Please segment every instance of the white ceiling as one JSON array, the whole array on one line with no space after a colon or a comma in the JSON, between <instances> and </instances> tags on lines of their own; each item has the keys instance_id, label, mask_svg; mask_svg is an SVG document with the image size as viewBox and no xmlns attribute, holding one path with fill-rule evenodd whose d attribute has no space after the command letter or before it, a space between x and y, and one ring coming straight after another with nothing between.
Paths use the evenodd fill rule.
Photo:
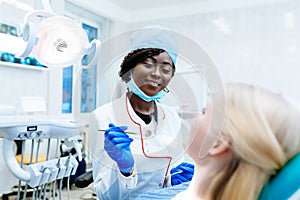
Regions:
<instances>
[{"instance_id":1,"label":"white ceiling","mask_svg":"<svg viewBox=\"0 0 300 200\"><path fill-rule=\"evenodd\" d=\"M184 0L186 1L180 0L135 0L109 0L111 3L121 8L122 9L133 12L140 10L146 10L159 8L164 7L168 7L176 5L179 6L183 6L187 4L191 4L196 3L207 1L213 1L211 0Z\"/></svg>"},{"instance_id":2,"label":"white ceiling","mask_svg":"<svg viewBox=\"0 0 300 200\"><path fill-rule=\"evenodd\" d=\"M84 0L86 1L78 0L65 0L75 4L81 7L83 7L111 20L123 21L128 23L144 21L167 18L210 12L228 9L231 9L249 6L253 6L261 4L274 3L274 2L287 1L285 0Z\"/></svg>"}]
</instances>

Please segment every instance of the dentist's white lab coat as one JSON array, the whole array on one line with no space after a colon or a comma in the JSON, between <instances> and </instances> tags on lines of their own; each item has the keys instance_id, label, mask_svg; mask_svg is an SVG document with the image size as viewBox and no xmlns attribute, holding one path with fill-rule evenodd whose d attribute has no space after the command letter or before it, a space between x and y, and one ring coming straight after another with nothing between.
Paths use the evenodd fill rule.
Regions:
<instances>
[{"instance_id":1,"label":"dentist's white lab coat","mask_svg":"<svg viewBox=\"0 0 300 200\"><path fill-rule=\"evenodd\" d=\"M170 159L166 158L150 158L145 156L142 151L142 147L144 147L144 151L147 156L172 156L172 161L168 171L183 161L182 159L184 152L181 139L181 120L176 112L168 106L157 103L158 123L156 127L152 122L148 125L134 112L125 93L121 98L97 108L93 113L94 127L94 131L89 135L90 141L90 152L92 156L92 160L95 190L99 199L115 200L124 199L133 199L139 194L143 193L148 190L162 187ZM110 158L104 149L104 131L95 131L95 129L100 129L104 130L108 128L109 123L113 123L117 126L128 126L127 132L134 132L128 134L133 140L130 146L135 162L133 174L127 178L121 174L115 161ZM139 123L142 127L143 145L142 144ZM155 134L155 129L157 129Z\"/></svg>"}]
</instances>

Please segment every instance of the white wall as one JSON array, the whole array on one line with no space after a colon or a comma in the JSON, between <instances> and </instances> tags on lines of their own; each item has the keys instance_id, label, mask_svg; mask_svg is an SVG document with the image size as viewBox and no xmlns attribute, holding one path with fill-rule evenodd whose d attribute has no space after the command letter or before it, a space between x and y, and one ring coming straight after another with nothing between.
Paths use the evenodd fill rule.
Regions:
<instances>
[{"instance_id":1,"label":"white wall","mask_svg":"<svg viewBox=\"0 0 300 200\"><path fill-rule=\"evenodd\" d=\"M43 97L45 101L47 112L49 114L57 115L61 114L62 94L62 69L56 68L50 70L46 68L15 64L12 63L0 62L0 78L1 82L0 89L1 93L0 97L0 104L13 106L16 107L17 114L22 114L21 99L22 96L28 96Z\"/></svg>"},{"instance_id":2,"label":"white wall","mask_svg":"<svg viewBox=\"0 0 300 200\"><path fill-rule=\"evenodd\" d=\"M300 86L300 79L298 79L299 70L300 40L300 2L296 0L276 1L274 3L243 6L233 8L219 9L207 9L207 12L196 13L197 7L194 8L194 12L190 16L187 12L176 17L163 18L163 14L160 18L139 18L139 23L129 17L131 16L125 16L123 21L116 15L129 14L109 4L107 9L105 9L105 4L100 5L95 3L92 8L90 4L79 1L67 0L77 5L81 4L85 8L90 8L92 12L103 15L111 20L109 27L110 28L108 36L112 36L126 31L152 24L159 24L165 26L188 36L206 50L208 54L215 63L221 76L224 81L241 81L259 84L276 91L285 93L300 103L300 94L297 87ZM0 75L1 81L5 83L1 87L1 96L0 103L16 104L18 96L33 94L43 96L48 100L47 104L56 112L60 109L57 105L60 92L55 89L61 87L57 76L61 73L55 72L55 76L49 76L49 72L5 67L0 65ZM62 12L62 6L68 6L64 3L56 0L51 2L55 7L52 9ZM178 10L170 10L170 12L176 13ZM115 12L109 11L109 8L113 8ZM52 85L52 89L47 87ZM22 88L17 90L17 86Z\"/></svg>"},{"instance_id":3,"label":"white wall","mask_svg":"<svg viewBox=\"0 0 300 200\"><path fill-rule=\"evenodd\" d=\"M44 98L47 105L48 93L48 70L41 70L37 66L36 69L28 67L14 67L4 62L0 62L0 78L1 82L0 89L1 93L0 104L15 106L20 113L21 111L21 96L39 96Z\"/></svg>"},{"instance_id":4,"label":"white wall","mask_svg":"<svg viewBox=\"0 0 300 200\"><path fill-rule=\"evenodd\" d=\"M132 29L139 28L151 24L157 24L165 26L188 36L204 48L215 63L222 78L225 82L230 81L239 81L253 83L262 85L268 88L285 94L300 102L300 95L299 91L300 81L299 77L300 71L299 65L300 47L300 1L292 0L288 0L283 2L238 8L184 16L165 19L160 19L130 24Z\"/></svg>"}]
</instances>

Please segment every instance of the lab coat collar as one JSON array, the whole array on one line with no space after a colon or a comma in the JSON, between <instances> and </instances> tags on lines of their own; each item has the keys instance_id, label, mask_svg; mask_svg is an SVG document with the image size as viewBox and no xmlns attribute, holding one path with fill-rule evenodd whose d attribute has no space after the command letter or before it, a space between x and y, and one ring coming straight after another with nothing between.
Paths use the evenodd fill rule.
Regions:
<instances>
[{"instance_id":1,"label":"lab coat collar","mask_svg":"<svg viewBox=\"0 0 300 200\"><path fill-rule=\"evenodd\" d=\"M128 126L127 132L131 132L136 134L140 134L141 129L140 131L139 123L141 126L141 128L147 126L143 120L137 115L132 107L126 94L125 92L118 100L117 100L113 102L113 109L115 114L116 124L119 126L124 126L122 125ZM164 110L160 103L157 102L157 114L158 118L157 131L158 132L163 129L164 124L165 126L166 116Z\"/></svg>"}]
</instances>

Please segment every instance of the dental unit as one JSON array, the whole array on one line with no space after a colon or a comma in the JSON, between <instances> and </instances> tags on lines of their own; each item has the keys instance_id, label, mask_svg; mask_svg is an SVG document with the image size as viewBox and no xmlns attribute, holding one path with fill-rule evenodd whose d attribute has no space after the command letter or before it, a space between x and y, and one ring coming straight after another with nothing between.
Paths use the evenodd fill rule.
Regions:
<instances>
[{"instance_id":1,"label":"dental unit","mask_svg":"<svg viewBox=\"0 0 300 200\"><path fill-rule=\"evenodd\" d=\"M82 160L81 145L76 138L82 130L73 118L60 115L33 114L23 115L16 115L15 108L8 106L0 105L0 137L3 141L2 149L4 162L9 170L19 181L17 200L21 199L22 194L24 200L30 186L33 190L32 199L37 199L46 198L45 192L48 184L52 185L51 193L55 200L55 185L57 180L59 180L59 199L61 199L62 184L62 180L75 174L78 166L78 161ZM25 8L29 11L25 14L24 21L20 23L19 37L14 37L12 41L9 36L0 38L1 44L15 44L13 45L0 45L0 51L14 53L17 57L24 58L31 55L42 64L48 67L58 67L62 68L70 66L81 61L81 68L85 69L95 64L98 60L100 45L100 41L95 39L89 43L86 33L80 25L76 23L73 19L55 14L50 7L48 0L39 0L42 9L35 9ZM61 141L69 148L74 148L78 157L72 155L54 158L50 156L50 148L52 140L56 140L57 144ZM42 141L47 141L47 151L45 159L39 160L39 149ZM15 141L22 142L22 150L21 161L17 159L15 149ZM31 142L30 162L26 164L24 153L26 143ZM89 62L84 64L82 61L85 56L90 56ZM10 5L15 2L5 1L0 4ZM20 48L12 49L11 46ZM25 190L23 186L25 182Z\"/></svg>"},{"instance_id":2,"label":"dental unit","mask_svg":"<svg viewBox=\"0 0 300 200\"><path fill-rule=\"evenodd\" d=\"M56 116L35 114L25 115L15 115L13 107L1 105L0 108L0 137L3 141L2 151L3 153L3 159L9 170L19 181L18 195L20 198L21 188L21 182L26 182L25 194L29 186L37 191L40 186L46 188L46 185L50 183L55 183L56 180L61 180L64 178L75 174L78 166L78 162L73 154L71 155L63 157L50 158L50 143L51 139L57 140L65 140L64 144L68 146L68 148L74 148L78 157L78 161L82 160L80 144L78 142L76 138L81 130L73 119L65 116ZM42 140L48 141L47 146L47 152L46 159L42 161L39 161L39 147ZM30 155L30 162L25 164L24 151L26 141L32 141L32 145ZM15 141L22 141L22 151L21 164L17 160L15 149ZM34 140L38 142L37 147L34 147ZM61 190L59 192L61 195Z\"/></svg>"}]
</instances>

